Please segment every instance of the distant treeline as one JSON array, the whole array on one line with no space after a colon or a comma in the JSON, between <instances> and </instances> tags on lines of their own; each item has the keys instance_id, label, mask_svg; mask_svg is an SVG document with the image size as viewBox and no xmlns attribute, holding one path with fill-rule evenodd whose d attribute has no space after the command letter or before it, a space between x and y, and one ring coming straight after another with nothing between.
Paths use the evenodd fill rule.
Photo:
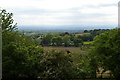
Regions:
<instances>
[{"instance_id":1,"label":"distant treeline","mask_svg":"<svg viewBox=\"0 0 120 80\"><path fill-rule=\"evenodd\" d=\"M28 38L31 38L35 41L37 45L46 46L66 46L64 47L71 46L76 46L76 47L84 45L83 42L86 41L94 41L92 40L96 37L95 36L105 32L109 32L111 30L107 29L96 29L92 30L84 30L82 33L80 32L69 33L69 32L56 33L52 32L54 33L45 33L47 34L43 33L38 33L32 34L32 32L28 32L25 34L30 34L26 37Z\"/></svg>"},{"instance_id":2,"label":"distant treeline","mask_svg":"<svg viewBox=\"0 0 120 80\"><path fill-rule=\"evenodd\" d=\"M37 33L41 32L42 33L56 33L67 32L71 33L78 32L83 32L85 30L64 30L66 29L60 30L61 29L55 30L46 30L48 29L44 30L34 30L30 29L32 30L19 30L20 33L24 32L23 31L27 33L33 33L33 32ZM29 29L29 28L28 27L28 29Z\"/></svg>"}]
</instances>

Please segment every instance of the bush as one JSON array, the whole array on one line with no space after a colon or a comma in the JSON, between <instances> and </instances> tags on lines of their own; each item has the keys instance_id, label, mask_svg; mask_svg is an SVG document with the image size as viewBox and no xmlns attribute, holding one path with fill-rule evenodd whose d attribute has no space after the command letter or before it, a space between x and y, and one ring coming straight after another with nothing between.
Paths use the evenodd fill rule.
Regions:
<instances>
[{"instance_id":1,"label":"bush","mask_svg":"<svg viewBox=\"0 0 120 80\"><path fill-rule=\"evenodd\" d=\"M49 51L43 54L43 58L41 62L41 63L43 66L44 67L42 73L43 73L40 78L44 78L49 79L49 78L56 79L60 79L71 78L75 75L73 74L74 72L73 63L70 61L72 61L68 54L64 52L61 51L59 52L55 50L51 50L53 51Z\"/></svg>"},{"instance_id":2,"label":"bush","mask_svg":"<svg viewBox=\"0 0 120 80\"><path fill-rule=\"evenodd\" d=\"M3 32L3 37L2 36L3 40L2 50L3 56L2 54L3 58L2 56L3 69L2 67L3 73L3 77L14 77L12 76L17 77L36 77L39 69L35 68L39 66L38 65L40 66L39 62L40 60L40 56L43 52L43 49L39 47L35 46L36 45L29 40L22 36L20 36L14 32L9 32L9 31L5 33L4 34ZM6 36L4 36L4 35L8 35ZM22 76L19 76L20 75Z\"/></svg>"}]
</instances>

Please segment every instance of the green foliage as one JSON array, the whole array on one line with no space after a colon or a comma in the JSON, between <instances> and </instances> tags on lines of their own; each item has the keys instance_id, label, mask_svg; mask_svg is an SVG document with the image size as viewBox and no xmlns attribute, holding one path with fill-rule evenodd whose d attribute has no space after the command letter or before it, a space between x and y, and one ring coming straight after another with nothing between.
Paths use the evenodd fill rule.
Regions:
<instances>
[{"instance_id":1,"label":"green foliage","mask_svg":"<svg viewBox=\"0 0 120 80\"><path fill-rule=\"evenodd\" d=\"M48 44L50 44L53 36L52 34L48 34L44 37L47 39Z\"/></svg>"},{"instance_id":2,"label":"green foliage","mask_svg":"<svg viewBox=\"0 0 120 80\"><path fill-rule=\"evenodd\" d=\"M94 46L92 50L91 49L91 54L94 55L94 59L97 61L98 65L102 67L103 69L108 70L109 70L113 73L114 77L118 79L120 74L120 67L119 69L120 65L119 63L120 61L120 53L119 55L120 49L120 34L119 36L120 32L120 29L112 29L114 30L110 30L110 32L106 32L101 34L98 36L96 36L96 37L93 44L94 44Z\"/></svg>"},{"instance_id":3,"label":"green foliage","mask_svg":"<svg viewBox=\"0 0 120 80\"><path fill-rule=\"evenodd\" d=\"M80 47L80 43L82 46L83 42L82 39L77 38L79 37L74 37L73 43L74 41L74 46L78 47L79 45Z\"/></svg>"},{"instance_id":4,"label":"green foliage","mask_svg":"<svg viewBox=\"0 0 120 80\"><path fill-rule=\"evenodd\" d=\"M21 77L32 77L36 77L39 70L40 63L39 65L40 57L41 53L43 53L43 49L39 47L36 47L34 43L27 39L23 36L20 36L16 33L18 32L9 32L9 31L5 33L3 32L2 36L3 35L2 39L3 39L2 51L3 55L2 54L3 58L2 56L3 60L2 58L3 62L2 61L3 65L3 69L2 67L3 73L3 77L12 77L12 76L16 77L20 77L19 75L21 75Z\"/></svg>"},{"instance_id":5,"label":"green foliage","mask_svg":"<svg viewBox=\"0 0 120 80\"><path fill-rule=\"evenodd\" d=\"M64 37L63 35L63 39L64 45L65 47L70 45L70 36L69 35L65 35Z\"/></svg>"},{"instance_id":6,"label":"green foliage","mask_svg":"<svg viewBox=\"0 0 120 80\"><path fill-rule=\"evenodd\" d=\"M60 46L61 46L63 41L61 36L56 36L58 37L53 37L52 40L53 45Z\"/></svg>"},{"instance_id":7,"label":"green foliage","mask_svg":"<svg viewBox=\"0 0 120 80\"><path fill-rule=\"evenodd\" d=\"M97 76L96 77L96 72L100 66L99 67L98 63L96 59L96 56L93 54L91 54L92 51L87 52L90 54L88 54L89 60L89 68L91 69L90 72L91 72L90 77L92 78L96 78Z\"/></svg>"},{"instance_id":8,"label":"green foliage","mask_svg":"<svg viewBox=\"0 0 120 80\"><path fill-rule=\"evenodd\" d=\"M94 39L95 36L105 32L109 32L111 30L107 29L95 29L93 30L84 30L84 34L85 33L87 32L91 34L92 39Z\"/></svg>"},{"instance_id":9,"label":"green foliage","mask_svg":"<svg viewBox=\"0 0 120 80\"><path fill-rule=\"evenodd\" d=\"M71 61L71 59L68 54L62 51L61 51L51 50L53 51L49 51L43 54L43 58L41 62L41 63L44 67L42 73L41 71L42 74L40 78L43 78L50 79L50 78L59 80L60 79L72 78L74 75L74 69L72 65L73 65Z\"/></svg>"},{"instance_id":10,"label":"green foliage","mask_svg":"<svg viewBox=\"0 0 120 80\"><path fill-rule=\"evenodd\" d=\"M2 32L2 63L3 69L2 67L3 74L2 72L3 78L20 77L35 77L36 79L37 75L37 74L40 70L39 71L40 67L40 56L42 52L43 54L43 49L39 47L36 47L34 43L30 40L24 37L24 35L19 36L18 31L14 31L15 27L14 25L12 28L12 22L11 24L12 19L12 15L7 13L5 12L7 11L2 11L2 15L3 19L2 24L3 31Z\"/></svg>"},{"instance_id":11,"label":"green foliage","mask_svg":"<svg viewBox=\"0 0 120 80\"><path fill-rule=\"evenodd\" d=\"M94 75L96 75L96 71L95 68L94 70L95 66L94 64L91 64L91 59L88 54L78 53L72 53L72 56L71 54L73 61L74 67L76 68L75 72L76 76L73 77L80 79L78 78L94 78ZM94 72L95 72L95 73L94 74Z\"/></svg>"},{"instance_id":12,"label":"green foliage","mask_svg":"<svg viewBox=\"0 0 120 80\"><path fill-rule=\"evenodd\" d=\"M91 73L92 74L90 66L89 59L84 55L80 55L79 59L80 59L78 63L77 64L77 68L76 71L78 77L79 75L79 78L90 78Z\"/></svg>"},{"instance_id":13,"label":"green foliage","mask_svg":"<svg viewBox=\"0 0 120 80\"><path fill-rule=\"evenodd\" d=\"M2 30L6 30L11 31L17 29L15 28L17 24L13 25L12 26L13 22L13 18L12 20L13 14L11 13L7 13L6 10L1 10L0 12L1 16L0 16L2 28Z\"/></svg>"},{"instance_id":14,"label":"green foliage","mask_svg":"<svg viewBox=\"0 0 120 80\"><path fill-rule=\"evenodd\" d=\"M87 34L85 35L79 35L78 38L83 40L84 41L92 41L93 39L92 35L91 34Z\"/></svg>"},{"instance_id":15,"label":"green foliage","mask_svg":"<svg viewBox=\"0 0 120 80\"><path fill-rule=\"evenodd\" d=\"M44 36L41 42L42 45L51 45L51 43L53 36L52 34L48 34Z\"/></svg>"},{"instance_id":16,"label":"green foliage","mask_svg":"<svg viewBox=\"0 0 120 80\"><path fill-rule=\"evenodd\" d=\"M93 41L87 41L83 42L83 44L88 45L93 43Z\"/></svg>"}]
</instances>

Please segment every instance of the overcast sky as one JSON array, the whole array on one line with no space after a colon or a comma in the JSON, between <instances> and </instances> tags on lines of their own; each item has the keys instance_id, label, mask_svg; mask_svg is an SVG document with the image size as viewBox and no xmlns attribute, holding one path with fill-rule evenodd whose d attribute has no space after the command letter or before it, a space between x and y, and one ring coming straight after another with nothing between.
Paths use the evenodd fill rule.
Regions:
<instances>
[{"instance_id":1,"label":"overcast sky","mask_svg":"<svg viewBox=\"0 0 120 80\"><path fill-rule=\"evenodd\" d=\"M118 1L120 0L0 0L0 8L8 10L6 11L14 14L14 18L15 22L17 22L19 26L25 25L23 26L32 25L38 26L41 25L117 25L118 23Z\"/></svg>"}]
</instances>

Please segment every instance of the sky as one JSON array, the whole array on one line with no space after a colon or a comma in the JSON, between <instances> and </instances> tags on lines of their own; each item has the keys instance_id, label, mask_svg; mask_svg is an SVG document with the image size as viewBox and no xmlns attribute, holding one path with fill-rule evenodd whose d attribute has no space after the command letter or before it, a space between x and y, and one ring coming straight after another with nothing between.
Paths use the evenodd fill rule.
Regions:
<instances>
[{"instance_id":1,"label":"sky","mask_svg":"<svg viewBox=\"0 0 120 80\"><path fill-rule=\"evenodd\" d=\"M2 9L6 9L8 13L13 13L14 17L13 15L14 22L21 26L28 26L32 25L36 26L47 25L55 26L66 25L117 25L118 23L118 4L119 0L0 0L0 8Z\"/></svg>"}]
</instances>

